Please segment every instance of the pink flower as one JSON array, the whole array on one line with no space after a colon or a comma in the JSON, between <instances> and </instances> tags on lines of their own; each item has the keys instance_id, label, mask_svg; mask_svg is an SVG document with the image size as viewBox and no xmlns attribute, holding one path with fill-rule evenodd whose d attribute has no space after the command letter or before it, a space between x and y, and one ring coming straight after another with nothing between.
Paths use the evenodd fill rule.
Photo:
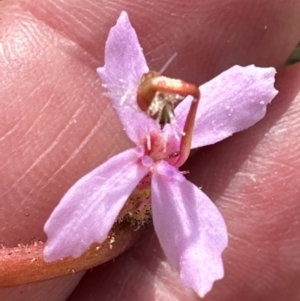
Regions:
<instances>
[{"instance_id":1,"label":"pink flower","mask_svg":"<svg viewBox=\"0 0 300 301\"><path fill-rule=\"evenodd\" d=\"M228 242L226 225L216 206L200 189L186 179L175 165L176 159L173 154L178 151L179 143L171 127L166 125L163 133L156 121L149 118L146 113L140 110L136 102L136 92L143 74L149 71L135 32L130 23L127 15L124 11L119 18L117 24L110 31L105 50L105 66L97 70L101 78L107 86L111 100L128 136L136 146L111 158L82 178L70 188L45 224L45 229L48 239L44 252L45 260L52 261L68 256L79 257L94 242L103 242L129 196L138 184L147 174L151 174L151 198L154 227L166 257L172 265L179 268L183 284L192 288L202 297L211 289L214 281L223 277L224 273L221 255ZM275 72L274 68L258 68L252 65L246 67L234 66L209 82L200 87L201 97L192 138L192 148L215 143L256 123L265 115L267 105L277 93L273 86ZM183 127L192 99L188 97L175 108L175 115L179 128Z\"/></svg>"}]
</instances>

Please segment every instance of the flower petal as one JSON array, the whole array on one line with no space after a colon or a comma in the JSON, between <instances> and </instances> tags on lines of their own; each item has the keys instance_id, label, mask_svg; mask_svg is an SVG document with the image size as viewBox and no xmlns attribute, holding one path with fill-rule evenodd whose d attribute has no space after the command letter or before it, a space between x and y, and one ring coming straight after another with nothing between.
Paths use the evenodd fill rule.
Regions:
<instances>
[{"instance_id":1,"label":"flower petal","mask_svg":"<svg viewBox=\"0 0 300 301\"><path fill-rule=\"evenodd\" d=\"M234 133L245 129L251 126L263 118L266 112L266 107L272 100L278 92L274 87L275 75L276 72L274 68L261 68L251 65L246 67L234 66L200 87L201 96L195 123L194 133L192 143L192 148L199 147L215 143L228 137ZM179 123L183 123L189 107L190 97L181 103L176 109L175 113Z\"/></svg>"},{"instance_id":2,"label":"flower petal","mask_svg":"<svg viewBox=\"0 0 300 301\"><path fill-rule=\"evenodd\" d=\"M44 258L48 261L52 261L69 256L78 257L94 242L103 242L106 238L118 214L122 208L128 197L140 181L147 173L148 169L141 164L138 164L139 156L138 152L134 149L130 149L112 158L83 177L74 184L62 199L46 223L44 229L48 237L47 244L44 250Z\"/></svg>"},{"instance_id":3,"label":"flower petal","mask_svg":"<svg viewBox=\"0 0 300 301\"><path fill-rule=\"evenodd\" d=\"M190 182L175 168L165 162L160 162L153 173L151 186L153 217L154 226L162 247L168 259L172 265L180 267L180 273L183 284L192 288L202 297L210 290L214 281L223 277L223 267L221 255L228 242L226 225L220 213L217 208L207 196L198 188Z\"/></svg>"},{"instance_id":4,"label":"flower petal","mask_svg":"<svg viewBox=\"0 0 300 301\"><path fill-rule=\"evenodd\" d=\"M150 130L157 127L156 123L151 119L138 107L136 99L137 95L137 90L143 74L149 71L143 52L134 29L131 25L128 16L126 12L122 12L115 26L111 29L106 43L105 52L105 63L104 67L98 68L97 71L109 93L109 97L125 129L127 134L132 141L136 143L140 142L145 136L145 128Z\"/></svg>"}]
</instances>

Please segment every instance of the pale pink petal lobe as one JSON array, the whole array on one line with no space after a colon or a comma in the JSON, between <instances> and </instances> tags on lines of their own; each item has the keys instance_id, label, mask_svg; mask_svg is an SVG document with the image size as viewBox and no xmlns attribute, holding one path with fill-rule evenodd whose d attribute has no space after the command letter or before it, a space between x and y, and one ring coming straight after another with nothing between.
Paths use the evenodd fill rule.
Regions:
<instances>
[{"instance_id":1,"label":"pale pink petal lobe","mask_svg":"<svg viewBox=\"0 0 300 301\"><path fill-rule=\"evenodd\" d=\"M149 70L141 47L138 40L136 33L130 22L126 12L122 12L115 26L110 30L108 38L106 42L105 51L105 63L104 67L98 68L97 71L102 81L108 92L108 95L129 137L133 142L138 143L141 138L145 136L145 129L155 125L154 121L149 119L145 113L141 111L136 102L137 90L143 74Z\"/></svg>"},{"instance_id":2,"label":"pale pink petal lobe","mask_svg":"<svg viewBox=\"0 0 300 301\"><path fill-rule=\"evenodd\" d=\"M147 173L149 169L138 163L139 155L135 149L131 149L113 157L77 181L64 196L49 218L44 227L46 233L48 238L44 253L45 260L52 261L69 256L78 257L94 242L103 242L116 219L117 216L130 194L140 181Z\"/></svg>"},{"instance_id":3,"label":"pale pink petal lobe","mask_svg":"<svg viewBox=\"0 0 300 301\"><path fill-rule=\"evenodd\" d=\"M194 133L192 143L192 148L199 147L215 143L228 137L234 133L246 129L254 124L264 117L267 105L271 102L278 92L274 87L275 76L276 72L274 68L261 68L251 65L246 67L234 66L200 87L201 95L198 111L196 118ZM176 109L176 117L181 121L187 113L187 109L189 100L184 100Z\"/></svg>"},{"instance_id":4,"label":"pale pink petal lobe","mask_svg":"<svg viewBox=\"0 0 300 301\"><path fill-rule=\"evenodd\" d=\"M151 188L154 227L158 236L161 245L168 259L171 264L180 268L180 273L183 284L192 288L202 297L211 289L214 281L223 277L224 273L221 255L228 243L227 230L225 223L220 213L217 208L207 196L198 188L190 182L175 168L165 162L160 162L153 173Z\"/></svg>"}]
</instances>

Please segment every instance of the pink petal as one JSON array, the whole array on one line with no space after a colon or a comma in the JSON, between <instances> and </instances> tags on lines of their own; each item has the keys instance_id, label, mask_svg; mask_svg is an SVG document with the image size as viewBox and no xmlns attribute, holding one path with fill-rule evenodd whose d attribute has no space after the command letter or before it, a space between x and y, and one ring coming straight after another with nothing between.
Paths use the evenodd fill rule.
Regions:
<instances>
[{"instance_id":1,"label":"pink petal","mask_svg":"<svg viewBox=\"0 0 300 301\"><path fill-rule=\"evenodd\" d=\"M190 182L175 168L165 162L160 162L153 173L151 190L152 198L153 218L154 226L162 247L167 257L171 264L180 268L180 273L183 284L192 288L202 297L210 290L214 281L223 277L224 273L221 255L228 242L226 226L222 217L216 206L212 202L202 191Z\"/></svg>"},{"instance_id":2,"label":"pink petal","mask_svg":"<svg viewBox=\"0 0 300 301\"><path fill-rule=\"evenodd\" d=\"M44 258L48 261L52 261L69 256L78 257L94 242L103 242L107 237L108 233L116 219L117 216L130 194L140 181L147 174L148 169L141 164L137 163L139 159L139 153L134 149L130 149L110 159L77 181L64 196L46 223L44 229L48 237L47 244L44 251Z\"/></svg>"},{"instance_id":3,"label":"pink petal","mask_svg":"<svg viewBox=\"0 0 300 301\"><path fill-rule=\"evenodd\" d=\"M149 129L156 128L156 123L148 117L145 113L141 111L136 102L137 90L143 74L149 71L143 52L134 29L131 25L128 16L126 12L122 12L115 26L110 30L105 49L105 66L97 69L97 71L109 93L109 97L129 137L133 142L138 143L145 137L145 129Z\"/></svg>"},{"instance_id":4,"label":"pink petal","mask_svg":"<svg viewBox=\"0 0 300 301\"><path fill-rule=\"evenodd\" d=\"M274 87L275 75L276 72L274 68L261 68L251 65L246 67L234 66L200 87L201 95L195 126L192 144L192 148L199 147L215 143L228 137L234 133L245 129L251 126L263 118L266 112L266 107L272 100L278 92ZM188 109L190 99L187 99L176 108L176 115L181 125L184 120Z\"/></svg>"}]
</instances>

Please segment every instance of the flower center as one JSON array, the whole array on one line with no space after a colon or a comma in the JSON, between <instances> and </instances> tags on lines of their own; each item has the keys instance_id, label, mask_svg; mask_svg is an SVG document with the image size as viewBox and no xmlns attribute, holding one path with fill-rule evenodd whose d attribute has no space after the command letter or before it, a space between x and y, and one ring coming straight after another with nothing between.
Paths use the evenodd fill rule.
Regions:
<instances>
[{"instance_id":1,"label":"flower center","mask_svg":"<svg viewBox=\"0 0 300 301\"><path fill-rule=\"evenodd\" d=\"M155 136L148 134L145 150L149 151L147 155L151 157L153 161L165 160L174 166L179 167L185 162L188 157L190 152L192 136L197 109L200 97L200 91L196 85L179 80L165 77L154 71L149 71L148 73L144 74L139 85L137 95L137 103L141 110L145 112L150 118L154 119L160 124L161 130L161 134ZM164 130L165 124L175 124L174 105L178 100L183 99L189 95L193 96L193 101L188 112L183 129L179 132L182 134L180 141L180 147L176 149L170 149L170 144L177 147L172 138L166 137L165 134L168 134ZM173 161L173 165L170 161L169 160ZM179 140L177 135L177 140Z\"/></svg>"},{"instance_id":2,"label":"flower center","mask_svg":"<svg viewBox=\"0 0 300 301\"><path fill-rule=\"evenodd\" d=\"M160 133L152 133L148 135L143 144L144 153L142 159L143 165L148 166L156 162L163 160L168 162L172 165L179 153L179 149L180 141L174 137L166 136L163 130L161 130Z\"/></svg>"}]
</instances>

